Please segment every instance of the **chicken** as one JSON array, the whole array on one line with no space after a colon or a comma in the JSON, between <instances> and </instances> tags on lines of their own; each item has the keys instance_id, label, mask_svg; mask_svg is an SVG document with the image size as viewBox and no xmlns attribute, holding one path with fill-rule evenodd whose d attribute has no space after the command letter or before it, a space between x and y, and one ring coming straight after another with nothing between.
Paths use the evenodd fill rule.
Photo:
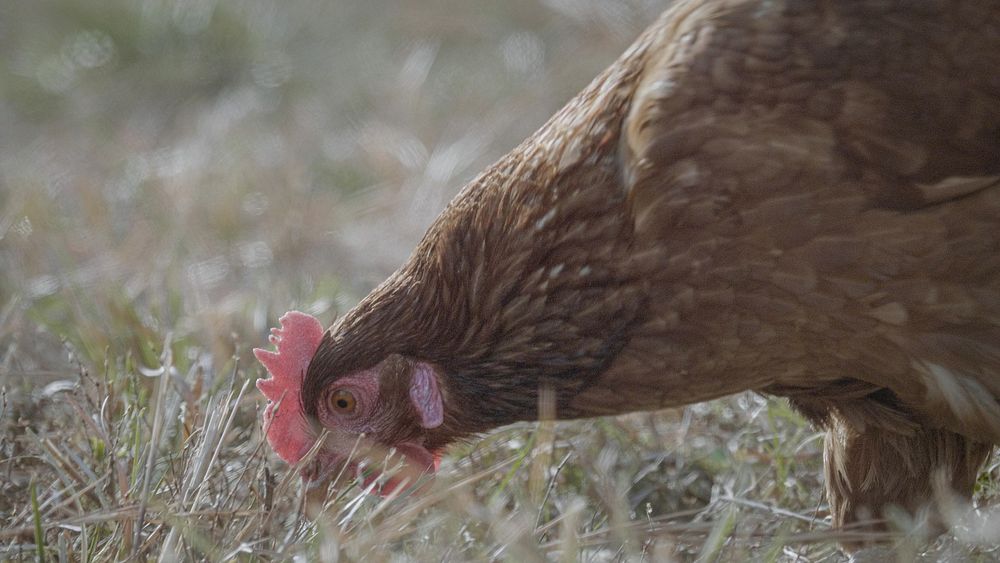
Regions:
<instances>
[{"instance_id":1,"label":"chicken","mask_svg":"<svg viewBox=\"0 0 1000 563\"><path fill-rule=\"evenodd\" d=\"M706 0L676 3L608 69L531 137L467 185L438 217L405 264L325 332L312 317L291 312L273 338L278 352L256 351L273 378L258 383L272 403L266 414L269 441L283 460L298 462L324 429L326 438L306 476L315 481L337 469L359 445L396 449L416 472L431 472L448 444L508 423L536 419L547 396L557 418L591 417L680 406L748 390L784 397L825 432L825 473L832 520L838 527L881 515L892 504L914 511L932 502L937 482L968 498L980 467L1000 440L1000 18L1000 4L992 0L886 1Z\"/></svg>"}]
</instances>

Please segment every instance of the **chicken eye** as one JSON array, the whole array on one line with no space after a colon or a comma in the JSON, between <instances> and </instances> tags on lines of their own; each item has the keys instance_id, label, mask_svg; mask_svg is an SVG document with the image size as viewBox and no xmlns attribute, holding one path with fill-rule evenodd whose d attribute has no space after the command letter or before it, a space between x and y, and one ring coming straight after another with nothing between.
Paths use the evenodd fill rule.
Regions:
<instances>
[{"instance_id":1,"label":"chicken eye","mask_svg":"<svg viewBox=\"0 0 1000 563\"><path fill-rule=\"evenodd\" d=\"M330 395L329 403L332 409L336 412L347 414L353 413L356 407L357 401L353 394L345 390L339 390Z\"/></svg>"}]
</instances>

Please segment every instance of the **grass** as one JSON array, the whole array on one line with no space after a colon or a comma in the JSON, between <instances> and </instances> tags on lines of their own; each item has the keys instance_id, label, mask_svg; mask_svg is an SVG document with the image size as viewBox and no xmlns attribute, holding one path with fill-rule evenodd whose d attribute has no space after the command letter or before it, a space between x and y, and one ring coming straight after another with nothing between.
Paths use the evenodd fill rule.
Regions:
<instances>
[{"instance_id":1,"label":"grass","mask_svg":"<svg viewBox=\"0 0 1000 563\"><path fill-rule=\"evenodd\" d=\"M427 491L387 500L370 497L348 481L319 507L308 504L294 470L276 460L263 443L258 421L263 401L251 383L263 373L248 354L284 310L299 307L328 321L346 309L403 260L423 230L464 181L523 138L619 53L659 9L647 2L420 2L235 2L13 0L0 7L0 408L0 558L71 561L208 559L271 560L689 560L842 561L826 519L821 472L821 438L785 402L748 394L675 411L575 422L514 425L453 449ZM997 560L998 516L971 518L956 505L953 532L928 544L903 517L897 523L898 558ZM1000 499L997 462L983 472L975 502L986 508Z\"/></svg>"}]
</instances>

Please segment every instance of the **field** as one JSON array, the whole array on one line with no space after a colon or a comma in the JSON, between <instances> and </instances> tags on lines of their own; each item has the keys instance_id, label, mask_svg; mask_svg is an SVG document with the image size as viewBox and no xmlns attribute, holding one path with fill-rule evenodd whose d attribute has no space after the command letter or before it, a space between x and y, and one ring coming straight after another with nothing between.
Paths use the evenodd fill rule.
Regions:
<instances>
[{"instance_id":1,"label":"field","mask_svg":"<svg viewBox=\"0 0 1000 563\"><path fill-rule=\"evenodd\" d=\"M270 453L258 427L263 400L252 384L264 372L250 354L285 310L300 308L330 323L403 261L433 218L465 181L524 138L619 54L663 7L650 0L371 1L5 0L0 6L0 560L286 560L843 561L823 498L821 435L780 400L747 394L679 410L576 422L514 425L452 449L427 490L393 499L372 498L346 478L322 507L306 507L297 474ZM951 533L928 540L906 515L893 520L895 549L884 560L1000 561L1000 464L995 459L984 471L973 507L951 503Z\"/></svg>"}]
</instances>

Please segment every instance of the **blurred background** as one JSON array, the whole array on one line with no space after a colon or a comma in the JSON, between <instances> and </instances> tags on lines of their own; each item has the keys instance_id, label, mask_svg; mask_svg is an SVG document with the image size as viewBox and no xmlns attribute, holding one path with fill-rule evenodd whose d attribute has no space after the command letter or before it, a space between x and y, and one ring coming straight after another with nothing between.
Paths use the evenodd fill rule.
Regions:
<instances>
[{"instance_id":1,"label":"blurred background","mask_svg":"<svg viewBox=\"0 0 1000 563\"><path fill-rule=\"evenodd\" d=\"M407 256L431 221L465 182L526 137L617 57L663 9L668 0L395 0L0 0L0 558L33 556L39 544L55 545L79 559L123 559L140 548L130 542L139 502L155 515L142 552L155 558L160 545L184 546L184 557L281 559L295 555L453 559L544 558L560 553L569 560L683 559L841 560L833 537L826 535L819 435L782 402L750 394L676 411L544 426L517 425L452 451L438 480L442 488L474 474L478 480L436 504L410 505L402 527L374 500L357 500L330 529L299 519L292 500L272 511L270 484L288 468L261 453L256 392L225 394L263 373L247 354L286 309L302 309L331 322L395 269ZM219 461L211 473L192 470L210 435ZM172 353L174 386L157 388L156 374L166 348ZM233 414L226 432L212 433L212 410ZM191 500L186 487L204 481L213 493ZM147 456L154 427L163 433L157 455ZM33 535L33 520L45 524L45 533ZM980 495L998 494L986 479ZM102 525L68 525L99 517Z\"/></svg>"},{"instance_id":2,"label":"blurred background","mask_svg":"<svg viewBox=\"0 0 1000 563\"><path fill-rule=\"evenodd\" d=\"M21 370L44 369L47 353L29 354L38 331L70 340L95 360L129 336L115 329L116 315L133 315L152 330L171 325L175 339L229 337L230 330L259 336L284 309L301 306L328 321L400 265L437 213L466 181L533 131L622 51L662 8L662 2L542 1L355 1L67 0L4 0L0 14L0 290L4 309L0 366L19 361Z\"/></svg>"}]
</instances>

